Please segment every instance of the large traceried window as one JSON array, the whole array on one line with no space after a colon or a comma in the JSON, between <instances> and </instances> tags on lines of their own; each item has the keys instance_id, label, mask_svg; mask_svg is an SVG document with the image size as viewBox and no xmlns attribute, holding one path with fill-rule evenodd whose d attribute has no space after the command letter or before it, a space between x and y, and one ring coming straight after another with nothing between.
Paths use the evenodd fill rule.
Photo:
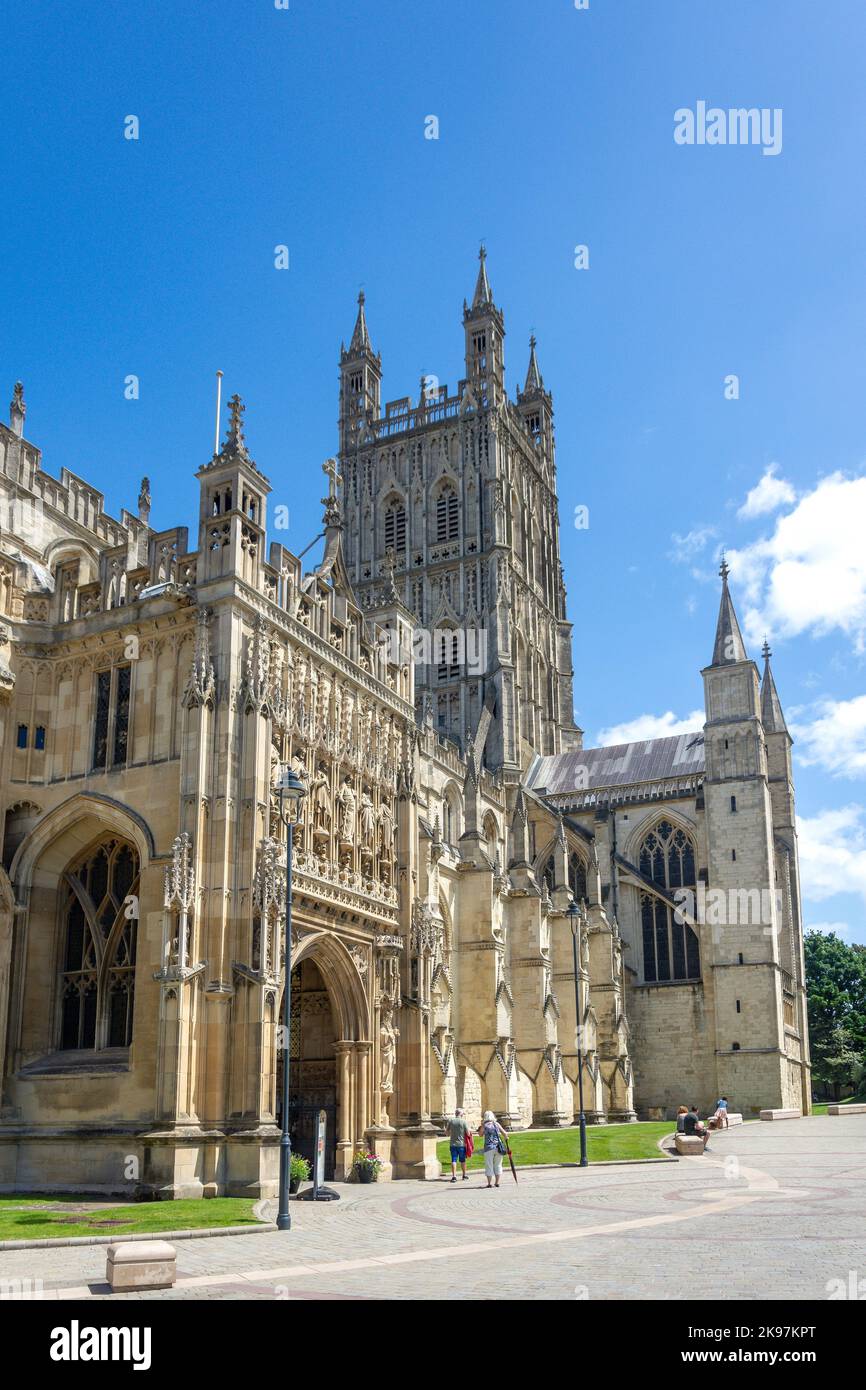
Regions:
<instances>
[{"instance_id":1,"label":"large traceried window","mask_svg":"<svg viewBox=\"0 0 866 1390\"><path fill-rule=\"evenodd\" d=\"M64 873L60 887L65 931L61 978L61 1031L60 1049L93 1049L130 1046L132 1035L136 933L138 913L139 859L134 847L121 839L109 839L90 849L85 856Z\"/></svg>"},{"instance_id":2,"label":"large traceried window","mask_svg":"<svg viewBox=\"0 0 866 1390\"><path fill-rule=\"evenodd\" d=\"M651 893L645 892L641 896L644 978L647 982L687 981L701 979L699 940L695 932L687 923L675 922L675 909ZM639 866L642 874L670 893L682 888L690 888L694 894L696 878L694 845L688 835L664 819L644 839L640 853Z\"/></svg>"}]
</instances>

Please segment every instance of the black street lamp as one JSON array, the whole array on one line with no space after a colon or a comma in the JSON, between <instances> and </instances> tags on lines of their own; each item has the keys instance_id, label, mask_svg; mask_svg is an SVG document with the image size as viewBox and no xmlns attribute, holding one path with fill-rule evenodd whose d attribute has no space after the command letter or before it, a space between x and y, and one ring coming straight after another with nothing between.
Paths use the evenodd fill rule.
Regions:
<instances>
[{"instance_id":1,"label":"black street lamp","mask_svg":"<svg viewBox=\"0 0 866 1390\"><path fill-rule=\"evenodd\" d=\"M291 926L293 829L299 822L306 789L288 763L282 766L278 787L280 816L287 829L286 862L285 969L283 1027L283 1043L284 1047L280 1154L278 1230L285 1231L291 1228L289 1203L291 1152L289 1105L290 1091L291 969Z\"/></svg>"},{"instance_id":2,"label":"black street lamp","mask_svg":"<svg viewBox=\"0 0 866 1390\"><path fill-rule=\"evenodd\" d=\"M575 1012L578 1067L580 1152L580 1167L588 1166L586 1131L586 1120L584 1111L583 1080L582 1024L580 1005L579 964L579 941L580 913L576 902L572 899L567 911L573 939L573 964L575 999Z\"/></svg>"}]
</instances>

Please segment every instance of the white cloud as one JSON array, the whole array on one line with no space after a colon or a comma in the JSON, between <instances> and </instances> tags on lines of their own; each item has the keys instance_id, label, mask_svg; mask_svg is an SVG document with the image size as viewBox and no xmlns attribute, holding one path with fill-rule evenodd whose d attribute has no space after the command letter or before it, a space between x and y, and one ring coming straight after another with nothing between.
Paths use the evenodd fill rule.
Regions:
<instances>
[{"instance_id":1,"label":"white cloud","mask_svg":"<svg viewBox=\"0 0 866 1390\"><path fill-rule=\"evenodd\" d=\"M850 928L847 922L808 922L804 924L804 932L812 931L827 935L832 933L839 937L842 937L850 933Z\"/></svg>"},{"instance_id":2,"label":"white cloud","mask_svg":"<svg viewBox=\"0 0 866 1390\"><path fill-rule=\"evenodd\" d=\"M790 730L797 741L797 760L805 765L818 765L836 777L866 777L866 694L845 701L825 699L808 708L813 717L801 721L797 716L807 711L792 712Z\"/></svg>"},{"instance_id":3,"label":"white cloud","mask_svg":"<svg viewBox=\"0 0 866 1390\"><path fill-rule=\"evenodd\" d=\"M737 515L739 519L749 519L775 511L780 507L795 502L796 494L790 483L777 476L778 463L771 463L757 485L749 491L745 501L738 510Z\"/></svg>"},{"instance_id":4,"label":"white cloud","mask_svg":"<svg viewBox=\"0 0 866 1390\"><path fill-rule=\"evenodd\" d=\"M791 511L777 519L773 535L739 549L726 552L735 586L745 590L747 605L743 618L747 641L758 647L765 633L778 639L807 633L819 637L839 629L852 639L858 652L866 649L866 475L850 479L837 472L821 480L812 491L801 497Z\"/></svg>"},{"instance_id":5,"label":"white cloud","mask_svg":"<svg viewBox=\"0 0 866 1390\"><path fill-rule=\"evenodd\" d=\"M840 893L858 893L866 902L866 808L854 803L838 809L823 810L813 817L797 817L801 879L804 898L819 902Z\"/></svg>"},{"instance_id":6,"label":"white cloud","mask_svg":"<svg viewBox=\"0 0 866 1390\"><path fill-rule=\"evenodd\" d=\"M702 730L706 717L703 710L697 710L679 720L671 710L660 716L649 714L641 715L630 721L598 731L596 746L600 747L672 736Z\"/></svg>"},{"instance_id":7,"label":"white cloud","mask_svg":"<svg viewBox=\"0 0 866 1390\"><path fill-rule=\"evenodd\" d=\"M705 525L694 527L684 535L674 532L671 537L673 548L669 553L669 558L677 563L688 563L692 561L704 550L706 546L717 534L716 528Z\"/></svg>"}]
</instances>

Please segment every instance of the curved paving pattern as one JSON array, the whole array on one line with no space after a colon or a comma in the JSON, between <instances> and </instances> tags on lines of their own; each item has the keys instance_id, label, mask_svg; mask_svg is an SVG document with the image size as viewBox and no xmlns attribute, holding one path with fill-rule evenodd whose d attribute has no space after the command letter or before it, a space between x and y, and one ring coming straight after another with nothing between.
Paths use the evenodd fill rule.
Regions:
<instances>
[{"instance_id":1,"label":"curved paving pattern","mask_svg":"<svg viewBox=\"0 0 866 1390\"><path fill-rule=\"evenodd\" d=\"M714 1138L711 1153L669 1165L532 1171L521 1173L518 1187L507 1174L499 1191L487 1191L480 1176L465 1184L343 1186L341 1203L294 1204L292 1233L178 1241L178 1283L174 1290L133 1296L148 1299L368 1299L372 1298L707 1299L827 1299L829 1280L866 1276L866 1115L747 1125ZM0 1253L0 1277L43 1278L46 1297L104 1298L104 1246Z\"/></svg>"}]
</instances>

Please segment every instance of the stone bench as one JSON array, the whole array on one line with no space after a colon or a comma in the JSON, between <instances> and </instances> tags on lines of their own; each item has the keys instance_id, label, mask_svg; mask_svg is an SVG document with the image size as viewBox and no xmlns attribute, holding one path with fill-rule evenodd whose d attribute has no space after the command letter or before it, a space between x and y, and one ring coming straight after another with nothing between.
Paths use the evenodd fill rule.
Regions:
<instances>
[{"instance_id":1,"label":"stone bench","mask_svg":"<svg viewBox=\"0 0 866 1390\"><path fill-rule=\"evenodd\" d=\"M162 1240L131 1241L109 1245L107 1257L106 1278L113 1291L168 1288L174 1286L176 1275L176 1252L173 1246Z\"/></svg>"},{"instance_id":2,"label":"stone bench","mask_svg":"<svg viewBox=\"0 0 866 1390\"><path fill-rule=\"evenodd\" d=\"M797 1119L802 1118L802 1112L798 1109L788 1109L781 1108L777 1109L764 1109L760 1111L759 1117L761 1121L769 1121L789 1119Z\"/></svg>"},{"instance_id":3,"label":"stone bench","mask_svg":"<svg viewBox=\"0 0 866 1390\"><path fill-rule=\"evenodd\" d=\"M727 1118L729 1127L739 1125L744 1123L744 1121L742 1113L736 1112L728 1112ZM719 1132L714 1128L712 1132ZM725 1128L722 1125L720 1129Z\"/></svg>"},{"instance_id":4,"label":"stone bench","mask_svg":"<svg viewBox=\"0 0 866 1390\"><path fill-rule=\"evenodd\" d=\"M830 1104L827 1108L827 1115L863 1114L866 1113L866 1104Z\"/></svg>"},{"instance_id":5,"label":"stone bench","mask_svg":"<svg viewBox=\"0 0 866 1390\"><path fill-rule=\"evenodd\" d=\"M698 1136L688 1136L677 1133L675 1137L675 1142L676 1152L680 1155L700 1155L704 1153L705 1144L702 1138Z\"/></svg>"}]
</instances>

